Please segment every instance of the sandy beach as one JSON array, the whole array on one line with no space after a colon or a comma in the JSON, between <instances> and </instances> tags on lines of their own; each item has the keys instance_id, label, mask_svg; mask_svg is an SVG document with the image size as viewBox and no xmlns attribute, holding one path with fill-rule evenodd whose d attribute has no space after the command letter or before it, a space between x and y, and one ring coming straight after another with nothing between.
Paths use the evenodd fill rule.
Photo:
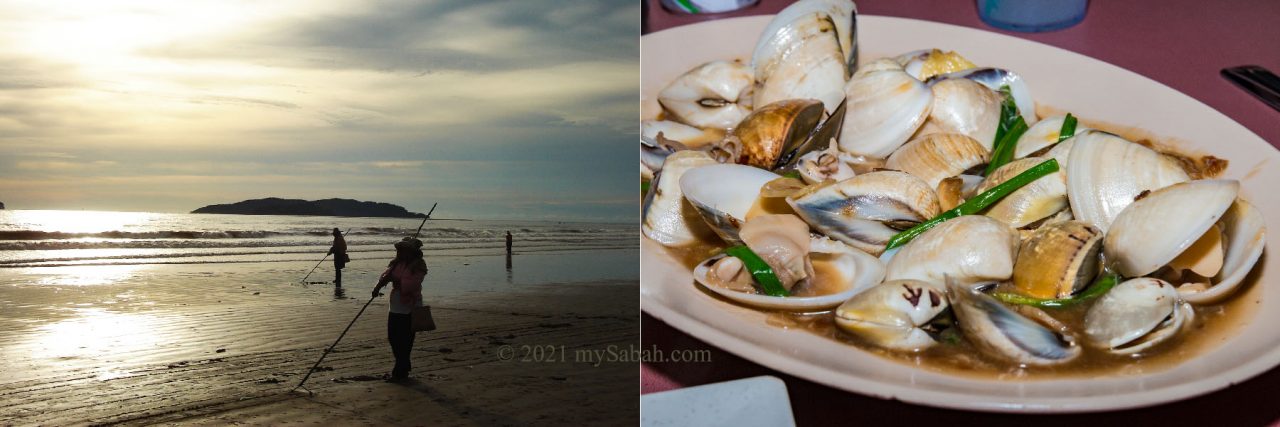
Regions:
<instances>
[{"instance_id":1,"label":"sandy beach","mask_svg":"<svg viewBox=\"0 0 1280 427\"><path fill-rule=\"evenodd\" d=\"M385 333L387 297L377 298L305 385L310 392L290 391L368 300L370 287L386 258L371 257L353 262L345 272L343 293L329 284L296 284L311 264L281 263L210 265L65 267L5 270L0 298L0 425L158 424L211 425L502 425L557 424L635 425L638 412L636 362L584 357L638 346L636 271L577 275L595 279L556 281L559 266L584 256L578 250L517 259L515 271L503 271L501 255L432 258L425 293L441 329L419 334L414 344L412 381L398 384L381 380L393 363ZM620 261L633 256L634 251L617 251ZM486 279L462 283L473 276Z\"/></svg>"}]
</instances>

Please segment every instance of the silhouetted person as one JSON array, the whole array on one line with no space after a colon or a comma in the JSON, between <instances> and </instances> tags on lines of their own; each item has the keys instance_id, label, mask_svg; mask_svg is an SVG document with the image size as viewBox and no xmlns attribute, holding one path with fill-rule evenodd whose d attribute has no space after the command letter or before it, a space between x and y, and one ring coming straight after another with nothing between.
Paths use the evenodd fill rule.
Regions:
<instances>
[{"instance_id":1,"label":"silhouetted person","mask_svg":"<svg viewBox=\"0 0 1280 427\"><path fill-rule=\"evenodd\" d=\"M415 336L412 326L411 314L414 308L422 306L422 283L428 270L421 249L422 243L418 239L407 237L395 244L396 256L389 264L387 269L382 274L378 283L373 291L373 297L380 295L380 290L389 282L393 287L390 298L387 327L388 339L392 348L395 364L390 377L394 381L406 379L411 368L410 354Z\"/></svg>"},{"instance_id":2,"label":"silhouetted person","mask_svg":"<svg viewBox=\"0 0 1280 427\"><path fill-rule=\"evenodd\" d=\"M342 270L349 259L347 253L347 246L344 237L338 228L334 228L332 233L334 238L333 243L328 253L333 255L335 272L335 286L341 286L341 277Z\"/></svg>"},{"instance_id":3,"label":"silhouetted person","mask_svg":"<svg viewBox=\"0 0 1280 427\"><path fill-rule=\"evenodd\" d=\"M510 283L510 271L512 267L512 234L508 230L505 237L506 239L506 268L508 272L508 283Z\"/></svg>"}]
</instances>

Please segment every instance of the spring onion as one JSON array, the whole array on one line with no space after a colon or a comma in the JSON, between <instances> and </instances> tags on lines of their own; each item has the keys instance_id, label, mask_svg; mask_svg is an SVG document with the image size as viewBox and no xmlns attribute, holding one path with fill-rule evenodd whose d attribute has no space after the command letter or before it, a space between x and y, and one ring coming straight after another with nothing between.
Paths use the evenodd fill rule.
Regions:
<instances>
[{"instance_id":1,"label":"spring onion","mask_svg":"<svg viewBox=\"0 0 1280 427\"><path fill-rule=\"evenodd\" d=\"M1058 137L1058 143L1073 136L1077 125L1077 120L1072 114L1068 113L1065 118Z\"/></svg>"},{"instance_id":2,"label":"spring onion","mask_svg":"<svg viewBox=\"0 0 1280 427\"><path fill-rule=\"evenodd\" d=\"M1002 139L996 143L992 153L992 158L985 171L984 176L988 176L998 168L1012 161L1014 156L1018 139L1028 130L1028 126L1023 118L1019 116L1015 119L1015 124L1004 134Z\"/></svg>"},{"instance_id":3,"label":"spring onion","mask_svg":"<svg viewBox=\"0 0 1280 427\"><path fill-rule=\"evenodd\" d=\"M1012 96L1010 87L1007 85L1002 85L999 90L1003 98L1001 105L1001 112L999 121L995 136L993 140L993 144L998 143L1007 132L1013 127L1016 118L1021 117L1020 113Z\"/></svg>"},{"instance_id":4,"label":"spring onion","mask_svg":"<svg viewBox=\"0 0 1280 427\"><path fill-rule=\"evenodd\" d=\"M1017 141L1028 128L1026 121L1021 115L1011 93L1009 86L1005 85L1000 88L1003 99L1001 106L1000 120L993 143L992 157L985 171L984 176L988 175L1001 166L1013 160Z\"/></svg>"},{"instance_id":5,"label":"spring onion","mask_svg":"<svg viewBox=\"0 0 1280 427\"><path fill-rule=\"evenodd\" d=\"M1054 308L1071 306L1097 297L1106 293L1119 282L1120 277L1116 274L1107 272L1094 281L1091 285L1078 295L1057 299L1044 299L1024 296L1019 294L998 292L990 296L1007 303L1022 305L1031 305L1043 308Z\"/></svg>"},{"instance_id":6,"label":"spring onion","mask_svg":"<svg viewBox=\"0 0 1280 427\"><path fill-rule=\"evenodd\" d=\"M641 195L643 196L647 194L649 190L650 186L650 181L648 180L642 180L641 183Z\"/></svg>"},{"instance_id":7,"label":"spring onion","mask_svg":"<svg viewBox=\"0 0 1280 427\"><path fill-rule=\"evenodd\" d=\"M895 248L903 245L919 235L940 223L960 216L978 213L1014 191L1042 177L1058 171L1059 167L1056 159L1049 159L1028 169L1008 180L990 189L979 194L958 206L940 214L927 222L921 223L892 237L886 246L886 250Z\"/></svg>"},{"instance_id":8,"label":"spring onion","mask_svg":"<svg viewBox=\"0 0 1280 427\"><path fill-rule=\"evenodd\" d=\"M767 295L779 297L785 297L789 295L788 291L785 289L771 267L761 258L746 246L735 246L723 250L726 254L740 259Z\"/></svg>"}]
</instances>

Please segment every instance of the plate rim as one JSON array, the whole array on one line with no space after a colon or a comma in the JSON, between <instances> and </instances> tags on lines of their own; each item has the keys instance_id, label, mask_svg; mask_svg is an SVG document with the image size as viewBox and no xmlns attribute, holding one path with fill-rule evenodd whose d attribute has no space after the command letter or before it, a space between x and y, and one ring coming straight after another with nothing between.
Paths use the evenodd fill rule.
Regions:
<instances>
[{"instance_id":1,"label":"plate rim","mask_svg":"<svg viewBox=\"0 0 1280 427\"><path fill-rule=\"evenodd\" d=\"M900 386L896 383L863 378L828 366L808 363L796 364L775 351L739 338L683 314L659 301L652 291L646 291L644 276L645 246L661 246L641 234L641 310L681 331L718 348L770 369L848 392L865 396L941 408L1003 413L1085 413L1149 407L1213 393L1245 381L1280 366L1280 345L1248 361L1210 376L1153 389L1105 394L1116 399L1100 399L1096 396L1052 398L994 397ZM1254 137L1246 144L1259 148L1264 147L1274 156L1279 150L1248 128L1198 99L1142 74L1129 70L1106 61L1045 43L978 28L912 18L859 14L858 19L865 19L922 23L990 34L1033 44L1038 48L1090 60L1104 65L1112 72L1119 72L1138 78L1179 95ZM726 18L673 27L643 35L641 43L647 38L687 31L691 28L720 25L727 21L769 20L773 14ZM661 252L655 255L670 258L669 254ZM1176 371L1176 366L1158 372ZM1254 270L1262 269L1263 265L1259 263Z\"/></svg>"}]
</instances>

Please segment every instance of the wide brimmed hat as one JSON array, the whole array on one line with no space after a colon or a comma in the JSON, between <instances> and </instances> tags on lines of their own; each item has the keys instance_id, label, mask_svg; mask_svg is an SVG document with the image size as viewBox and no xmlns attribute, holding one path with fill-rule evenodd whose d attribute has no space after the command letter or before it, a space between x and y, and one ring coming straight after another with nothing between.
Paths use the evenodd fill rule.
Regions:
<instances>
[{"instance_id":1,"label":"wide brimmed hat","mask_svg":"<svg viewBox=\"0 0 1280 427\"><path fill-rule=\"evenodd\" d=\"M420 249L422 246L422 242L418 239L411 237L405 237L400 241L394 244L394 246L397 250Z\"/></svg>"}]
</instances>

